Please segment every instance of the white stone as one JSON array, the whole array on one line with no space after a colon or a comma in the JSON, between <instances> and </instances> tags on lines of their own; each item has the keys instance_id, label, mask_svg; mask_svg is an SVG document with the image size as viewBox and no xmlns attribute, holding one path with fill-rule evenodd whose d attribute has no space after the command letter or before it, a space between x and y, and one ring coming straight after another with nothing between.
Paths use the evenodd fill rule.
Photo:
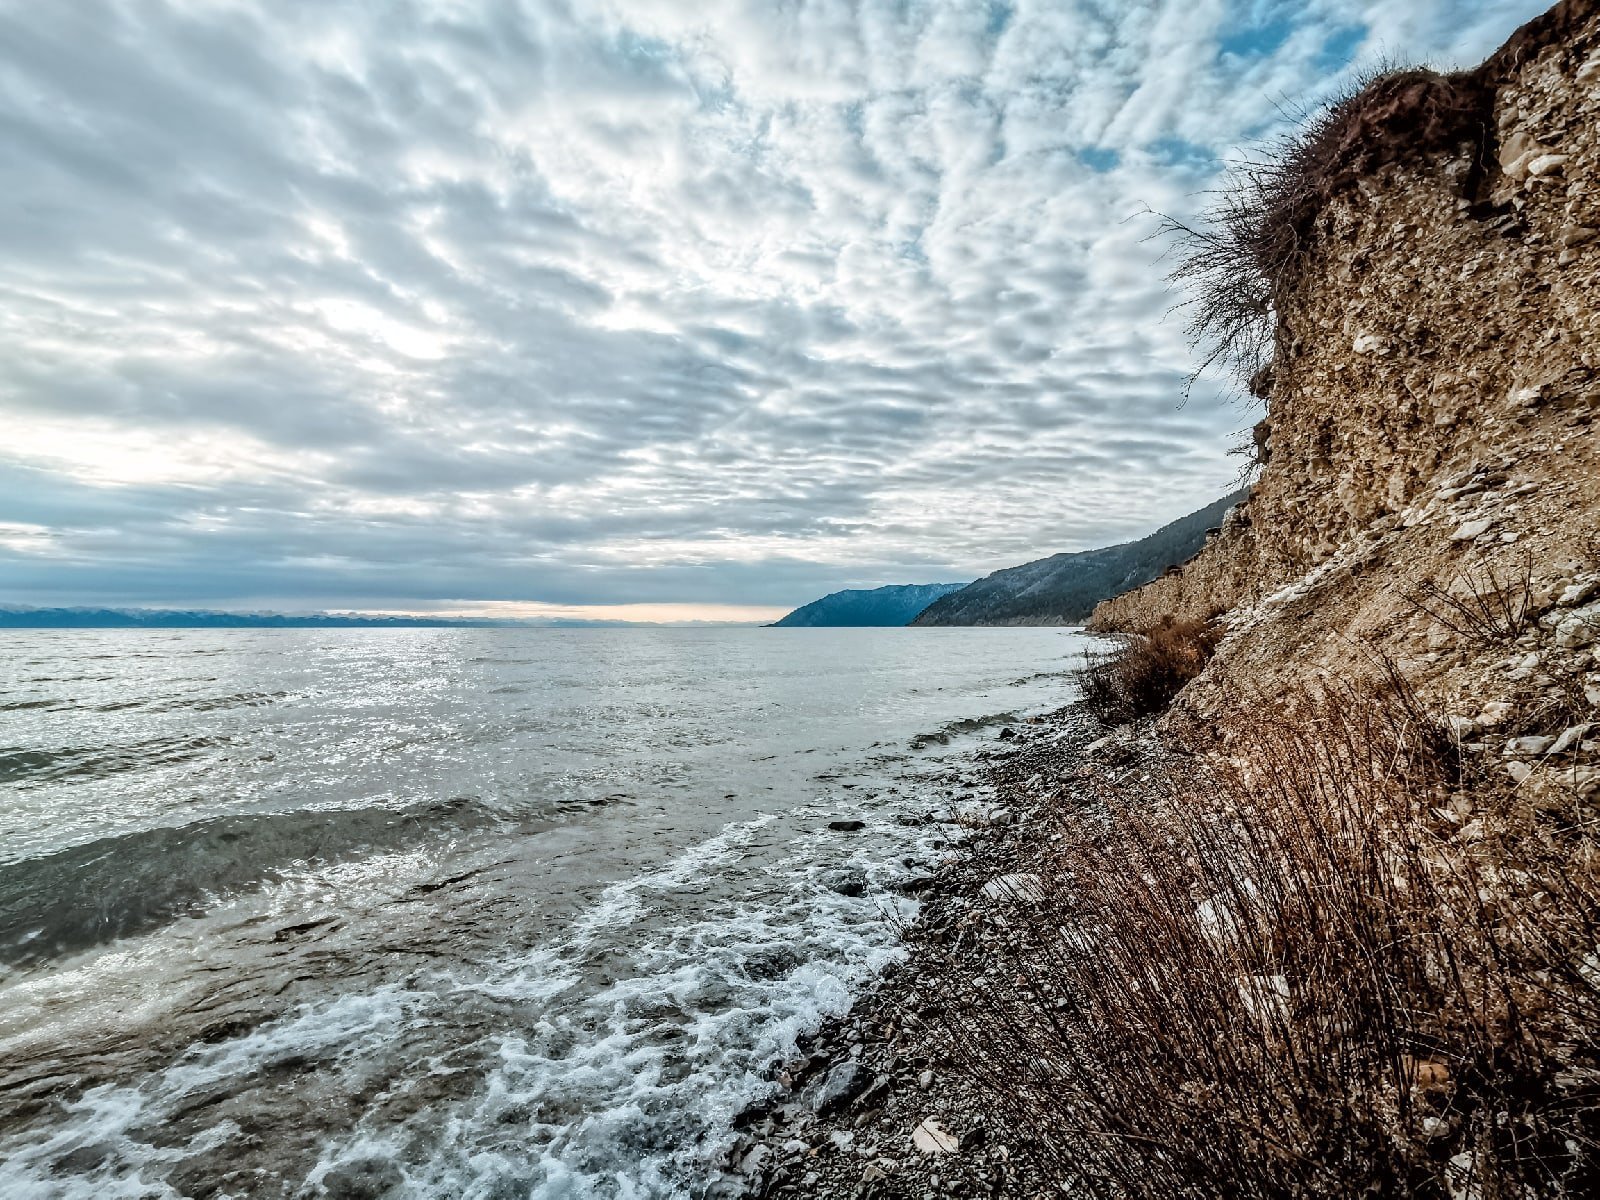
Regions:
<instances>
[{"instance_id":1,"label":"white stone","mask_svg":"<svg viewBox=\"0 0 1600 1200\"><path fill-rule=\"evenodd\" d=\"M955 1153L959 1148L959 1140L932 1116L923 1119L912 1133L913 1144L917 1150L924 1154L932 1156L943 1156Z\"/></svg>"},{"instance_id":2,"label":"white stone","mask_svg":"<svg viewBox=\"0 0 1600 1200\"><path fill-rule=\"evenodd\" d=\"M1376 354L1383 355L1388 353L1388 345L1386 340L1377 335L1369 333L1362 333L1355 337L1352 344L1353 352L1360 354Z\"/></svg>"},{"instance_id":3,"label":"white stone","mask_svg":"<svg viewBox=\"0 0 1600 1200\"><path fill-rule=\"evenodd\" d=\"M1478 1166L1476 1157L1471 1151L1464 1151L1452 1157L1446 1166L1445 1177L1450 1200L1484 1200L1483 1178Z\"/></svg>"},{"instance_id":4,"label":"white stone","mask_svg":"<svg viewBox=\"0 0 1600 1200\"><path fill-rule=\"evenodd\" d=\"M1286 977L1279 975L1246 976L1238 980L1238 992L1244 1007L1261 1022L1280 1021L1286 1019L1289 1013L1290 989Z\"/></svg>"},{"instance_id":5,"label":"white stone","mask_svg":"<svg viewBox=\"0 0 1600 1200\"><path fill-rule=\"evenodd\" d=\"M1534 735L1510 739L1505 746L1504 753L1506 757L1523 757L1544 755L1558 740L1553 736Z\"/></svg>"},{"instance_id":6,"label":"white stone","mask_svg":"<svg viewBox=\"0 0 1600 1200\"><path fill-rule=\"evenodd\" d=\"M1531 652L1519 659L1510 660L1510 670L1507 677L1511 681L1520 682L1529 678L1540 665L1540 655L1536 652Z\"/></svg>"},{"instance_id":7,"label":"white stone","mask_svg":"<svg viewBox=\"0 0 1600 1200\"><path fill-rule=\"evenodd\" d=\"M1499 163L1503 171L1514 178L1520 179L1526 172L1526 163L1544 151L1527 131L1518 129L1511 132L1502 140L1499 155Z\"/></svg>"},{"instance_id":8,"label":"white stone","mask_svg":"<svg viewBox=\"0 0 1600 1200\"><path fill-rule=\"evenodd\" d=\"M1494 517L1485 517L1463 523L1451 536L1451 541L1468 541L1473 540L1485 533L1494 523Z\"/></svg>"},{"instance_id":9,"label":"white stone","mask_svg":"<svg viewBox=\"0 0 1600 1200\"><path fill-rule=\"evenodd\" d=\"M1533 769L1531 765L1522 761L1513 761L1506 764L1505 769L1515 783L1520 785L1532 775Z\"/></svg>"},{"instance_id":10,"label":"white stone","mask_svg":"<svg viewBox=\"0 0 1600 1200\"><path fill-rule=\"evenodd\" d=\"M1556 626L1554 640L1557 646L1569 649L1579 649L1590 645L1600 639L1600 606L1592 605L1586 608L1577 610L1564 617Z\"/></svg>"},{"instance_id":11,"label":"white stone","mask_svg":"<svg viewBox=\"0 0 1600 1200\"><path fill-rule=\"evenodd\" d=\"M1567 728L1558 738L1546 753L1553 756L1562 754L1580 744L1591 730L1595 728L1597 723L1591 722Z\"/></svg>"},{"instance_id":12,"label":"white stone","mask_svg":"<svg viewBox=\"0 0 1600 1200\"><path fill-rule=\"evenodd\" d=\"M1583 582L1579 582L1569 585L1562 592L1556 602L1561 606L1570 607L1584 603L1600 591L1600 577Z\"/></svg>"},{"instance_id":13,"label":"white stone","mask_svg":"<svg viewBox=\"0 0 1600 1200\"><path fill-rule=\"evenodd\" d=\"M961 806L954 811L954 818L957 823L976 827L1004 825L1010 823L1012 814L1007 807L979 803Z\"/></svg>"},{"instance_id":14,"label":"white stone","mask_svg":"<svg viewBox=\"0 0 1600 1200\"><path fill-rule=\"evenodd\" d=\"M1569 156L1564 154L1554 153L1546 153L1533 158L1527 165L1527 171L1530 176L1539 177L1562 172Z\"/></svg>"},{"instance_id":15,"label":"white stone","mask_svg":"<svg viewBox=\"0 0 1600 1200\"><path fill-rule=\"evenodd\" d=\"M1227 896L1219 894L1201 902L1195 908L1195 918L1203 935L1216 945L1223 946L1239 941L1244 936L1244 927ZM1253 883L1246 881L1245 893L1253 899L1256 894Z\"/></svg>"},{"instance_id":16,"label":"white stone","mask_svg":"<svg viewBox=\"0 0 1600 1200\"><path fill-rule=\"evenodd\" d=\"M1580 962L1578 968L1578 975L1592 988L1600 989L1600 947L1595 952L1587 955Z\"/></svg>"},{"instance_id":17,"label":"white stone","mask_svg":"<svg viewBox=\"0 0 1600 1200\"><path fill-rule=\"evenodd\" d=\"M1588 84L1600 82L1600 51L1596 51L1578 69L1574 79L1580 84Z\"/></svg>"},{"instance_id":18,"label":"white stone","mask_svg":"<svg viewBox=\"0 0 1600 1200\"><path fill-rule=\"evenodd\" d=\"M1043 880L1039 875L1028 873L1012 873L993 878L982 887L982 896L992 900L1035 901L1042 900L1046 894Z\"/></svg>"},{"instance_id":19,"label":"white stone","mask_svg":"<svg viewBox=\"0 0 1600 1200\"><path fill-rule=\"evenodd\" d=\"M1525 152L1503 167L1505 175L1511 180L1524 183L1530 178L1528 168L1533 159L1540 156L1542 151L1536 148Z\"/></svg>"},{"instance_id":20,"label":"white stone","mask_svg":"<svg viewBox=\"0 0 1600 1200\"><path fill-rule=\"evenodd\" d=\"M1478 725L1484 727L1499 725L1504 722L1512 710L1512 705L1505 701L1494 701L1485 704L1476 720Z\"/></svg>"}]
</instances>

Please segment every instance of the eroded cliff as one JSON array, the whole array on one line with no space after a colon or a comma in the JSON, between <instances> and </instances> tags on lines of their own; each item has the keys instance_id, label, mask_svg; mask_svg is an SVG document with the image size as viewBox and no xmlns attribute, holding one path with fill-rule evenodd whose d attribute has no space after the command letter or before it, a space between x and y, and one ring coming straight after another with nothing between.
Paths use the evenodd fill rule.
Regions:
<instances>
[{"instance_id":1,"label":"eroded cliff","mask_svg":"<svg viewBox=\"0 0 1600 1200\"><path fill-rule=\"evenodd\" d=\"M1377 83L1352 102L1321 167L1323 186L1291 219L1301 246L1274 281L1276 326L1269 363L1253 383L1268 409L1257 434L1260 482L1201 554L1177 572L1098 607L1090 624L1100 630L1140 632L1166 617L1225 620L1229 631L1207 670L1182 693L1177 713L1212 718L1262 695L1282 695L1318 676L1370 673L1387 660L1465 732L1561 732L1600 707L1600 443L1600 194L1594 183L1600 148L1600 9L1567 1L1525 27L1480 69L1449 77L1417 71Z\"/></svg>"}]
</instances>

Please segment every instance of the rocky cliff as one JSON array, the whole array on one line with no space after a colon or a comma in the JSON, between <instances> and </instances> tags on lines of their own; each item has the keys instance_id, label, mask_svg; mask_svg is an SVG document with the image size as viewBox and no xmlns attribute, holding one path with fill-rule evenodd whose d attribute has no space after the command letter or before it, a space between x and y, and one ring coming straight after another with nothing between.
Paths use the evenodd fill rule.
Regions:
<instances>
[{"instance_id":1,"label":"rocky cliff","mask_svg":"<svg viewBox=\"0 0 1600 1200\"><path fill-rule=\"evenodd\" d=\"M1205 673L1182 693L1179 711L1212 718L1250 695L1285 693L1317 676L1358 674L1388 660L1462 731L1556 734L1600 708L1600 454L1595 427L1600 401L1600 10L1568 0L1529 24L1478 70L1446 76L1414 71L1376 81L1319 131L1312 181L1276 219L1296 248L1270 261L1274 325L1268 360L1251 384L1268 408L1257 434L1260 480L1217 537L1183 570L1097 607L1092 627L1140 633L1167 616L1225 620L1229 632Z\"/></svg>"}]
</instances>

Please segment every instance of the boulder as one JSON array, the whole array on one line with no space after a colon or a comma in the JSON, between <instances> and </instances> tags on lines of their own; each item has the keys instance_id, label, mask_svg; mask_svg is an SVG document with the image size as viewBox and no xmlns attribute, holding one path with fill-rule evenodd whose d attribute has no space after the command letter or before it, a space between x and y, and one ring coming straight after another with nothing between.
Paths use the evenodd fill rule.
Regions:
<instances>
[{"instance_id":1,"label":"boulder","mask_svg":"<svg viewBox=\"0 0 1600 1200\"><path fill-rule=\"evenodd\" d=\"M1570 584L1564 588L1556 602L1563 607L1570 607L1582 604L1600 593L1600 577L1586 581Z\"/></svg>"},{"instance_id":2,"label":"boulder","mask_svg":"<svg viewBox=\"0 0 1600 1200\"><path fill-rule=\"evenodd\" d=\"M868 1088L872 1082L869 1071L854 1060L847 1060L834 1066L823 1079L811 1086L806 1093L806 1099L812 1110L820 1115L824 1115L848 1104Z\"/></svg>"},{"instance_id":3,"label":"boulder","mask_svg":"<svg viewBox=\"0 0 1600 1200\"><path fill-rule=\"evenodd\" d=\"M819 882L829 890L847 897L860 897L868 891L868 878L861 868L841 868L824 872L819 878Z\"/></svg>"},{"instance_id":4,"label":"boulder","mask_svg":"<svg viewBox=\"0 0 1600 1200\"><path fill-rule=\"evenodd\" d=\"M1490 529L1494 523L1494 517L1484 517L1465 522L1451 534L1451 540L1457 542L1474 540Z\"/></svg>"},{"instance_id":5,"label":"boulder","mask_svg":"<svg viewBox=\"0 0 1600 1200\"><path fill-rule=\"evenodd\" d=\"M332 1200L378 1200L391 1194L403 1184L404 1178L399 1166L393 1160L377 1157L367 1157L339 1164L326 1172L321 1181L325 1195Z\"/></svg>"},{"instance_id":6,"label":"boulder","mask_svg":"<svg viewBox=\"0 0 1600 1200\"><path fill-rule=\"evenodd\" d=\"M1576 610L1563 617L1555 627L1554 640L1557 646L1569 649L1579 649L1590 645L1600 639L1600 606L1591 605L1585 608Z\"/></svg>"}]
</instances>

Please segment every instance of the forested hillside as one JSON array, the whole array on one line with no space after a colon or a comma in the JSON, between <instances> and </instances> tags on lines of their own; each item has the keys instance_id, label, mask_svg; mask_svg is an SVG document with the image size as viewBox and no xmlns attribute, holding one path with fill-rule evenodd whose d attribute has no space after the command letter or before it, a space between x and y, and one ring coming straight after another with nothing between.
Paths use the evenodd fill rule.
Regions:
<instances>
[{"instance_id":1,"label":"forested hillside","mask_svg":"<svg viewBox=\"0 0 1600 1200\"><path fill-rule=\"evenodd\" d=\"M1227 510L1244 499L1249 489L1242 489L1139 540L1097 550L1060 554L994 573L932 603L911 623L923 625L1081 624L1099 602L1152 581L1170 567L1188 560L1204 546L1208 529L1219 527Z\"/></svg>"}]
</instances>

